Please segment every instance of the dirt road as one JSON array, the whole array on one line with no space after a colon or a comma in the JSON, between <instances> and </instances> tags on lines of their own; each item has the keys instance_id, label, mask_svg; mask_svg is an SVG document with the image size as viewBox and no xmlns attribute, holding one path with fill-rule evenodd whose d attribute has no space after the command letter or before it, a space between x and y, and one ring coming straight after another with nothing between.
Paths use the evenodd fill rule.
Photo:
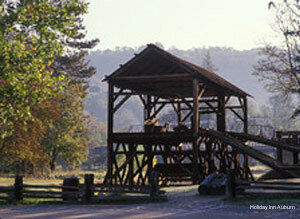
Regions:
<instances>
[{"instance_id":1,"label":"dirt road","mask_svg":"<svg viewBox=\"0 0 300 219\"><path fill-rule=\"evenodd\" d=\"M278 218L282 219L295 218L300 218L300 205L295 205L295 210L260 210L251 210L249 206L240 206L225 204L222 200L223 197L200 197L197 193L197 187L185 189L176 189L167 193L169 200L168 202L160 203L141 204L119 205L51 205L25 206L21 207L15 206L0 206L0 215L1 219L8 219L12 218L25 219L37 219L44 218L48 219L57 218L71 219L82 218L141 218L182 218L186 219L195 218L215 219L222 218L228 219L237 218Z\"/></svg>"}]
</instances>

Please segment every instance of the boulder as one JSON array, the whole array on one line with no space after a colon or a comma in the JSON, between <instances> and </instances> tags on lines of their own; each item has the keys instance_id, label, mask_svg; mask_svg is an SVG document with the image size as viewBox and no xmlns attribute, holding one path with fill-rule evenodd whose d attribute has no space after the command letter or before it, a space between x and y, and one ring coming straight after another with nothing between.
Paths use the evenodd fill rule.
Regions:
<instances>
[{"instance_id":1,"label":"boulder","mask_svg":"<svg viewBox=\"0 0 300 219\"><path fill-rule=\"evenodd\" d=\"M221 173L222 174L211 173L213 174L208 175L201 183L198 189L199 194L202 195L225 195L225 187L227 182L227 178L225 174Z\"/></svg>"}]
</instances>

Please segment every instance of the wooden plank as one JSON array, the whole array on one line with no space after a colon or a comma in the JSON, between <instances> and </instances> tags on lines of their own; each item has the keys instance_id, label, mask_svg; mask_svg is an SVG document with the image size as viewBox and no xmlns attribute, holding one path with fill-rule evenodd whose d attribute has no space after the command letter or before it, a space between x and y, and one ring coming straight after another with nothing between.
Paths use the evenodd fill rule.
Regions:
<instances>
[{"instance_id":1,"label":"wooden plank","mask_svg":"<svg viewBox=\"0 0 300 219\"><path fill-rule=\"evenodd\" d=\"M26 188L39 188L52 189L50 188L56 189L54 188L59 189L77 189L79 188L74 186L70 186L54 185L42 185L28 184L24 184L23 187Z\"/></svg>"},{"instance_id":2,"label":"wooden plank","mask_svg":"<svg viewBox=\"0 0 300 219\"><path fill-rule=\"evenodd\" d=\"M7 187L2 187L1 185L0 189L0 193L11 192L15 191L14 190L14 187L13 186Z\"/></svg>"},{"instance_id":3,"label":"wooden plank","mask_svg":"<svg viewBox=\"0 0 300 219\"><path fill-rule=\"evenodd\" d=\"M26 194L40 194L38 195L45 194L57 195L68 194L77 194L79 195L83 193L79 191L62 192L62 191L57 192L59 191L52 191L36 190L23 190L23 195Z\"/></svg>"},{"instance_id":4,"label":"wooden plank","mask_svg":"<svg viewBox=\"0 0 300 219\"><path fill-rule=\"evenodd\" d=\"M62 199L62 196L50 196L36 195L31 195L27 194L22 196L24 197L22 198L34 198L49 199Z\"/></svg>"}]
</instances>

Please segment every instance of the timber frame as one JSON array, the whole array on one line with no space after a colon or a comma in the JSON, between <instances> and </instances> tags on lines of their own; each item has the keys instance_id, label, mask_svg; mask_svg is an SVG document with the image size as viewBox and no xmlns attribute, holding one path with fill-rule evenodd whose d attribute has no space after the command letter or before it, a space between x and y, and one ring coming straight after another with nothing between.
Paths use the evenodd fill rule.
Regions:
<instances>
[{"instance_id":1,"label":"timber frame","mask_svg":"<svg viewBox=\"0 0 300 219\"><path fill-rule=\"evenodd\" d=\"M162 184L166 185L171 182L178 181L190 181L198 184L204 177L213 172L224 173L231 168L235 168L240 178L248 179L252 175L248 165L248 155L240 153L223 140L212 135L201 127L201 114L216 114L216 131L225 135L226 129L226 113L230 111L243 122L243 133L248 133L247 93L241 90L219 76L212 72L181 59L161 49L151 43L148 47L105 79L108 83L108 127L107 150L107 171L105 183L116 185L145 185L149 183L149 178L153 170L161 173L160 178ZM114 115L131 96L137 96L141 101L144 111L144 121L157 117L162 110L168 106L173 109L177 117L177 125L186 124L190 121L189 129L184 132L169 131L162 133L119 133L114 131ZM156 157L160 157L162 162L155 165ZM229 101L235 98L235 102Z\"/></svg>"}]
</instances>

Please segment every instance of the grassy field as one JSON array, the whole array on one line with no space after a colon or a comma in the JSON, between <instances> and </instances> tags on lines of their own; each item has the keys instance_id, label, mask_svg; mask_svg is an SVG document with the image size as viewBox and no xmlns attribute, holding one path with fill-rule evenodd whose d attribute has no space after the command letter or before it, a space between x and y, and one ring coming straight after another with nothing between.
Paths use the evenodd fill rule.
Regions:
<instances>
[{"instance_id":1,"label":"grassy field","mask_svg":"<svg viewBox=\"0 0 300 219\"><path fill-rule=\"evenodd\" d=\"M60 171L56 171L46 176L39 177L25 176L23 179L23 183L26 184L33 184L50 185L55 184L53 185L61 184L63 183L63 179L67 177L79 177L80 183L83 183L85 174L94 174L94 181L98 183L104 179L105 173L103 170L98 172L94 171L80 171L76 170L74 171L70 171L66 172ZM3 175L1 176L0 177L0 186L9 186L14 184L14 177L11 175Z\"/></svg>"}]
</instances>

